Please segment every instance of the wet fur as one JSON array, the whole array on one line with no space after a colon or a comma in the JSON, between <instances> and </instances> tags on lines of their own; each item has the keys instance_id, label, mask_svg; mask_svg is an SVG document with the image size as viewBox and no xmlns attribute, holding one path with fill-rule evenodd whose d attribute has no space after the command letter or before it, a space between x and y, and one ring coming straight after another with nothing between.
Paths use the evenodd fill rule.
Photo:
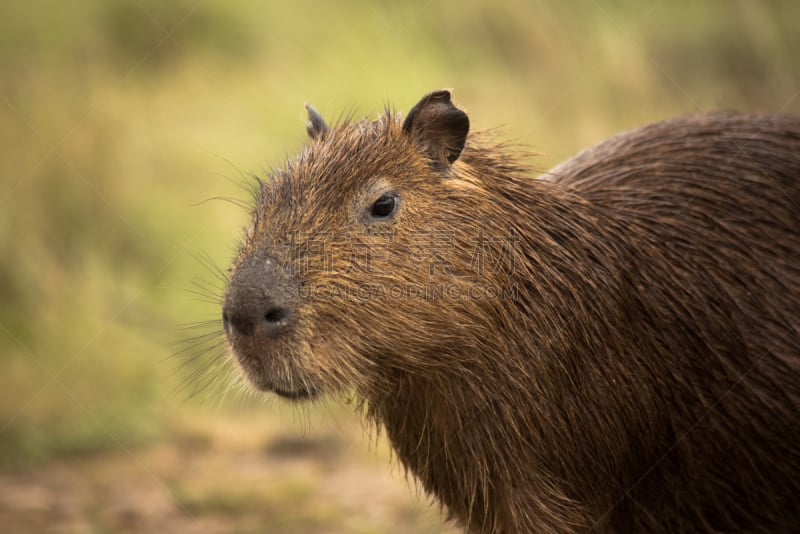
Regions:
<instances>
[{"instance_id":1,"label":"wet fur","mask_svg":"<svg viewBox=\"0 0 800 534\"><path fill-rule=\"evenodd\" d=\"M507 150L471 133L458 160L444 168L424 155L424 146L403 132L400 118L388 112L375 122L348 122L320 132L297 159L261 186L252 226L234 265L237 271L270 257L286 271L282 283L296 292L297 325L277 343L234 347L250 380L261 388L302 384L316 394L354 391L371 419L386 431L401 463L469 530L477 532L791 532L800 524L800 379L800 119L788 116L708 115L675 119L616 136L537 178ZM445 284L467 295L472 288L500 288L504 298L354 298L360 286ZM393 222L366 223L363 215L378 190L398 190L402 203ZM421 263L416 255L438 236L446 236L445 260ZM489 255L503 264L475 277L474 256L479 236ZM375 258L360 255L362 250L379 251Z\"/></svg>"}]
</instances>

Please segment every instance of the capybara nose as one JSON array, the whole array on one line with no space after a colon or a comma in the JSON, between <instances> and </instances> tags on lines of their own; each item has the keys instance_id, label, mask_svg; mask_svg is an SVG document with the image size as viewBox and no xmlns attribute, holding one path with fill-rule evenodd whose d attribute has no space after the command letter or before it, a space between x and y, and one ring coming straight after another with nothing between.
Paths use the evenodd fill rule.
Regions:
<instances>
[{"instance_id":1,"label":"capybara nose","mask_svg":"<svg viewBox=\"0 0 800 534\"><path fill-rule=\"evenodd\" d=\"M249 337L272 338L282 333L290 327L292 316L290 293L287 279L276 269L274 261L254 260L238 268L230 280L223 304L223 323L228 337Z\"/></svg>"}]
</instances>

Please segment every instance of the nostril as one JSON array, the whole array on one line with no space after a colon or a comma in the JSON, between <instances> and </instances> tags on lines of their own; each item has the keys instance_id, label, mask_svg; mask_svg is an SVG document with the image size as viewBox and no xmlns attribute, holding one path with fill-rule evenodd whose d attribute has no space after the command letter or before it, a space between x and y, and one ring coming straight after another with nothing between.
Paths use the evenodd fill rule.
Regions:
<instances>
[{"instance_id":1,"label":"nostril","mask_svg":"<svg viewBox=\"0 0 800 534\"><path fill-rule=\"evenodd\" d=\"M289 324L291 313L288 307L272 306L264 313L253 313L246 309L224 309L222 315L223 326L227 336L234 338L254 336L258 332L262 335L272 336L283 332Z\"/></svg>"},{"instance_id":2,"label":"nostril","mask_svg":"<svg viewBox=\"0 0 800 534\"><path fill-rule=\"evenodd\" d=\"M276 326L280 326L286 323L288 316L288 310L284 308L280 308L276 307L269 310L264 314L264 320L272 325Z\"/></svg>"}]
</instances>

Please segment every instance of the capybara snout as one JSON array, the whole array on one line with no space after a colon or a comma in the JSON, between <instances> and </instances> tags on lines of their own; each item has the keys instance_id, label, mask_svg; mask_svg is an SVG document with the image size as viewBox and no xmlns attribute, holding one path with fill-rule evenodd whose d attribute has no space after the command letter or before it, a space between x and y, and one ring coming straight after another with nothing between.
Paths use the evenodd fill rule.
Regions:
<instances>
[{"instance_id":1,"label":"capybara snout","mask_svg":"<svg viewBox=\"0 0 800 534\"><path fill-rule=\"evenodd\" d=\"M247 265L240 266L230 281L223 305L223 319L227 333L231 336L258 336L268 340L279 335L290 327L292 316L292 291L286 278L280 271L273 259L267 258L258 258L249 261Z\"/></svg>"}]
</instances>

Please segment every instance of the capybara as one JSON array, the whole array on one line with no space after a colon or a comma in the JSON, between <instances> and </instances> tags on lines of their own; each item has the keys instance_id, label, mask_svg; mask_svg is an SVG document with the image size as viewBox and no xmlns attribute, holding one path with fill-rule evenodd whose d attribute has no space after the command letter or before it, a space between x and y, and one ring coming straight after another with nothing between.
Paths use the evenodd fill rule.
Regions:
<instances>
[{"instance_id":1,"label":"capybara","mask_svg":"<svg viewBox=\"0 0 800 534\"><path fill-rule=\"evenodd\" d=\"M617 135L537 177L513 152L486 133L469 134L469 117L452 103L448 90L425 95L404 118L388 110L375 121L344 120L331 127L309 106L309 142L297 158L258 183L253 219L233 265L223 304L223 320L234 358L252 386L297 401L334 393L357 399L363 413L386 433L399 460L467 531L545 533L586 532L799 532L800 513L800 117L788 115L707 114L669 120Z\"/></svg>"}]
</instances>

